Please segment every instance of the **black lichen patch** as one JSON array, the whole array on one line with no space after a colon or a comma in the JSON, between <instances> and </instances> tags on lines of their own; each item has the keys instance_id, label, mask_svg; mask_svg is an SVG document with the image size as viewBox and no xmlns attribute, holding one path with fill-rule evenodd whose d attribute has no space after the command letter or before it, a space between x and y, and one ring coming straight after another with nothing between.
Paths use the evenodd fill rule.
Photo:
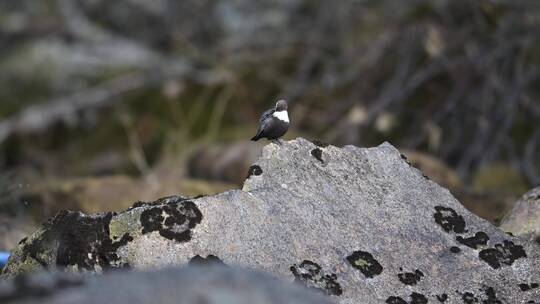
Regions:
<instances>
[{"instance_id":1,"label":"black lichen patch","mask_svg":"<svg viewBox=\"0 0 540 304\"><path fill-rule=\"evenodd\" d=\"M428 303L428 301L426 297L422 294L414 292L411 295L411 300L410 304L424 304Z\"/></svg>"},{"instance_id":2,"label":"black lichen patch","mask_svg":"<svg viewBox=\"0 0 540 304\"><path fill-rule=\"evenodd\" d=\"M493 269L497 269L504 265L512 265L517 259L522 258L526 258L527 256L522 246L516 245L511 241L505 240L503 244L497 244L492 248L485 249L479 252L479 256L482 260L489 264Z\"/></svg>"},{"instance_id":3,"label":"black lichen patch","mask_svg":"<svg viewBox=\"0 0 540 304\"><path fill-rule=\"evenodd\" d=\"M458 215L456 211L451 208L446 207L442 206L435 206L436 213L434 214L435 222L442 227L444 231L448 232L454 232L460 234L465 232L465 222L462 216Z\"/></svg>"},{"instance_id":4,"label":"black lichen patch","mask_svg":"<svg viewBox=\"0 0 540 304\"><path fill-rule=\"evenodd\" d=\"M518 285L521 291L525 292L530 290L535 289L539 287L539 285L538 283L534 283L528 284L523 283Z\"/></svg>"},{"instance_id":5,"label":"black lichen patch","mask_svg":"<svg viewBox=\"0 0 540 304\"><path fill-rule=\"evenodd\" d=\"M456 254L461 252L461 249L458 247L454 246L453 245L450 249L451 252Z\"/></svg>"},{"instance_id":6,"label":"black lichen patch","mask_svg":"<svg viewBox=\"0 0 540 304\"><path fill-rule=\"evenodd\" d=\"M409 304L426 304L427 302L427 298L423 294L415 292L414 291L411 295L411 303Z\"/></svg>"},{"instance_id":7,"label":"black lichen patch","mask_svg":"<svg viewBox=\"0 0 540 304\"><path fill-rule=\"evenodd\" d=\"M328 147L329 145L328 143L320 141L321 140L315 139L311 142L314 144L319 147Z\"/></svg>"},{"instance_id":8,"label":"black lichen patch","mask_svg":"<svg viewBox=\"0 0 540 304\"><path fill-rule=\"evenodd\" d=\"M147 202L139 201L135 203L129 208L126 210L129 211L138 208L142 207L146 207L172 203L179 202L186 200L188 200L186 198L178 196L167 196L169 197L164 197L152 202Z\"/></svg>"},{"instance_id":9,"label":"black lichen patch","mask_svg":"<svg viewBox=\"0 0 540 304\"><path fill-rule=\"evenodd\" d=\"M63 211L58 214L44 226L44 231L42 235L31 242L23 245L22 254L24 259L30 257L46 268L50 266L63 267L73 267L93 271L98 267L105 269L113 267L128 267L127 263L121 262L116 252L117 249L133 240L129 234L125 234L119 241L113 241L110 237L109 225L113 214L109 213L101 216L91 217L78 212L67 211Z\"/></svg>"},{"instance_id":10,"label":"black lichen patch","mask_svg":"<svg viewBox=\"0 0 540 304\"><path fill-rule=\"evenodd\" d=\"M421 279L424 275L422 272L417 269L413 274L412 272L402 273L398 274L398 278L403 284L412 286L417 284Z\"/></svg>"},{"instance_id":11,"label":"black lichen patch","mask_svg":"<svg viewBox=\"0 0 540 304\"><path fill-rule=\"evenodd\" d=\"M322 153L323 153L321 149L317 148L316 148L312 150L311 151L311 155L321 162L324 162L322 158Z\"/></svg>"},{"instance_id":12,"label":"black lichen patch","mask_svg":"<svg viewBox=\"0 0 540 304\"><path fill-rule=\"evenodd\" d=\"M438 295L436 296L437 300L442 303L445 303L448 299L448 295L444 293L440 295Z\"/></svg>"},{"instance_id":13,"label":"black lichen patch","mask_svg":"<svg viewBox=\"0 0 540 304\"><path fill-rule=\"evenodd\" d=\"M18 242L19 245L25 243L26 242L28 238L26 237L25 237Z\"/></svg>"},{"instance_id":14,"label":"black lichen patch","mask_svg":"<svg viewBox=\"0 0 540 304\"><path fill-rule=\"evenodd\" d=\"M474 236L466 238L460 237L462 236L457 236L456 239L459 243L463 244L471 248L476 249L480 246L486 246L489 239L488 235L484 232L479 231L481 232L477 232Z\"/></svg>"},{"instance_id":15,"label":"black lichen patch","mask_svg":"<svg viewBox=\"0 0 540 304\"><path fill-rule=\"evenodd\" d=\"M55 238L52 232L47 231L37 239L35 239L30 242L24 241L22 246L22 255L23 259L31 258L37 262L46 269L50 266L49 265L55 263L47 258L47 251L42 247L47 247L48 243L51 241L50 238Z\"/></svg>"},{"instance_id":16,"label":"black lichen patch","mask_svg":"<svg viewBox=\"0 0 540 304\"><path fill-rule=\"evenodd\" d=\"M146 210L141 213L140 220L142 227L142 234L158 231L161 236L170 240L174 240L178 242L187 242L191 240L191 230L202 221L202 214L196 205L196 204L190 201L175 201L161 206L157 206Z\"/></svg>"},{"instance_id":17,"label":"black lichen patch","mask_svg":"<svg viewBox=\"0 0 540 304\"><path fill-rule=\"evenodd\" d=\"M364 251L354 251L351 255L347 257L348 262L355 268L361 271L363 275L367 278L372 278L382 273L383 269L382 265L369 253Z\"/></svg>"},{"instance_id":18,"label":"black lichen patch","mask_svg":"<svg viewBox=\"0 0 540 304\"><path fill-rule=\"evenodd\" d=\"M159 231L162 227L164 219L162 213L163 213L161 208L152 208L142 212L140 218L141 223L143 226L142 233L144 234L149 233L153 231Z\"/></svg>"},{"instance_id":19,"label":"black lichen patch","mask_svg":"<svg viewBox=\"0 0 540 304\"><path fill-rule=\"evenodd\" d=\"M190 259L188 263L189 266L198 266L219 265L225 265L225 263L215 255L209 255L205 258L201 257L200 255L197 255Z\"/></svg>"},{"instance_id":20,"label":"black lichen patch","mask_svg":"<svg viewBox=\"0 0 540 304\"><path fill-rule=\"evenodd\" d=\"M109 224L113 214L109 213L101 218L95 218L82 216L78 213L70 212L64 212L55 218L55 222L60 226L69 226L60 231L58 250L56 264L60 266L74 266L92 271L96 265L106 268L111 266L118 267L129 267L124 263L119 263L119 258L116 252L118 248L125 245L134 239L126 233L119 242L113 242L110 238Z\"/></svg>"},{"instance_id":21,"label":"black lichen patch","mask_svg":"<svg viewBox=\"0 0 540 304\"><path fill-rule=\"evenodd\" d=\"M249 178L254 175L257 176L261 175L263 172L262 168L260 166L256 165L253 165L249 167L247 178Z\"/></svg>"},{"instance_id":22,"label":"black lichen patch","mask_svg":"<svg viewBox=\"0 0 540 304\"><path fill-rule=\"evenodd\" d=\"M478 303L478 298L475 297L474 294L470 293L471 292L467 292L462 295L462 299L465 304L471 304Z\"/></svg>"},{"instance_id":23,"label":"black lichen patch","mask_svg":"<svg viewBox=\"0 0 540 304\"><path fill-rule=\"evenodd\" d=\"M502 301L501 301L497 298L495 290L491 287L488 287L485 291L486 296L487 298L481 303L486 304L502 304Z\"/></svg>"},{"instance_id":24,"label":"black lichen patch","mask_svg":"<svg viewBox=\"0 0 540 304\"><path fill-rule=\"evenodd\" d=\"M105 260L109 261L110 266L120 267L125 268L130 268L129 264L125 263L119 264L117 263L120 259L117 254L117 250L121 247L126 245L133 240L133 236L132 238L127 232L118 241L114 241L109 238L104 240L102 244L102 249L103 249L101 254L104 256Z\"/></svg>"},{"instance_id":25,"label":"black lichen patch","mask_svg":"<svg viewBox=\"0 0 540 304\"><path fill-rule=\"evenodd\" d=\"M405 161L408 165L412 167L413 166L412 164L405 155L400 153L400 155L401 159Z\"/></svg>"},{"instance_id":26,"label":"black lichen patch","mask_svg":"<svg viewBox=\"0 0 540 304\"><path fill-rule=\"evenodd\" d=\"M308 287L319 291L327 295L333 295L340 296L343 292L341 287L337 280L337 274L325 274L319 265L313 262L308 260L304 260L300 265L294 265L289 268L293 274L295 278L295 282L298 282Z\"/></svg>"},{"instance_id":27,"label":"black lichen patch","mask_svg":"<svg viewBox=\"0 0 540 304\"><path fill-rule=\"evenodd\" d=\"M386 303L388 304L427 304L428 300L424 295L419 293L414 292L410 295L411 301L408 303L402 297L392 296L388 298L387 297Z\"/></svg>"},{"instance_id":28,"label":"black lichen patch","mask_svg":"<svg viewBox=\"0 0 540 304\"><path fill-rule=\"evenodd\" d=\"M387 304L408 304L405 300L399 297L394 296L390 296L386 301Z\"/></svg>"}]
</instances>

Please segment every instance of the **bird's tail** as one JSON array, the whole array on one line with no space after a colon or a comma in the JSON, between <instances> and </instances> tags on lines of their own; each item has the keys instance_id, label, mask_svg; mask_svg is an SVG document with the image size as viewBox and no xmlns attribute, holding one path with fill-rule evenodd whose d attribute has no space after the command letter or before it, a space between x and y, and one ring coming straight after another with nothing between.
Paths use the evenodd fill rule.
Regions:
<instances>
[{"instance_id":1,"label":"bird's tail","mask_svg":"<svg viewBox=\"0 0 540 304\"><path fill-rule=\"evenodd\" d=\"M258 130L256 135L252 138L251 137L251 141L258 141L261 137L262 139L262 133L263 133L261 129L259 127L259 130Z\"/></svg>"}]
</instances>

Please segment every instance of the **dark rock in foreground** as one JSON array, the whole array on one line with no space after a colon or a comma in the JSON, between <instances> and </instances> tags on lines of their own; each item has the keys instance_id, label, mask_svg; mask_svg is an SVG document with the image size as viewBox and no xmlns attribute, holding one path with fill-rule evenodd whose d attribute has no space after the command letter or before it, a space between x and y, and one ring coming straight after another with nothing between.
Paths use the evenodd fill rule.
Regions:
<instances>
[{"instance_id":1,"label":"dark rock in foreground","mask_svg":"<svg viewBox=\"0 0 540 304\"><path fill-rule=\"evenodd\" d=\"M411 167L395 148L387 143L375 148L363 149L351 146L341 148L299 139L279 145L271 144L265 147L262 157L251 168L243 189L197 199L167 198L151 203L139 203L126 212L92 217L72 212L61 213L39 231L19 245L5 271L6 276L44 268L51 269L64 268L98 272L110 267L128 267L143 269L195 263L221 263L258 269L305 285L342 303L536 303L540 297L540 288L520 288L540 283L540 246L536 243L508 235L487 222L470 213L445 189L430 181L419 171Z\"/></svg>"},{"instance_id":2,"label":"dark rock in foreground","mask_svg":"<svg viewBox=\"0 0 540 304\"><path fill-rule=\"evenodd\" d=\"M187 304L323 304L331 304L330 299L324 297L299 286L293 286L270 276L250 271L229 268L230 267L191 267L183 269L172 269L153 272L132 272L120 271L107 274L101 277L84 277L59 273L51 274L43 273L0 283L0 303L7 304L66 304L70 303L85 304L174 304L178 303Z\"/></svg>"}]
</instances>

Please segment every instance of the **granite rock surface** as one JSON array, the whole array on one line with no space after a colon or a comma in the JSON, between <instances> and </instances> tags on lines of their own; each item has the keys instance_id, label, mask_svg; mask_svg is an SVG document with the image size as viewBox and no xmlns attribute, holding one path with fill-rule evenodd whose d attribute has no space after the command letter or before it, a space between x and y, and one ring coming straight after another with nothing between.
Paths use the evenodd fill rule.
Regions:
<instances>
[{"instance_id":1,"label":"granite rock surface","mask_svg":"<svg viewBox=\"0 0 540 304\"><path fill-rule=\"evenodd\" d=\"M137 203L124 213L90 216L76 212L62 212L33 235L20 243L4 272L6 276L42 269L68 269L78 271L101 272L107 268L127 267L139 269L153 269L192 263L208 262L256 269L309 287L339 303L370 303L407 304L440 303L540 303L540 245L532 241L509 235L466 210L448 191L428 179L419 171L411 166L396 148L386 143L374 148L337 147L318 142L297 139L281 144L268 144L258 161L250 168L242 190L235 190L212 196L196 198L169 197L150 203Z\"/></svg>"}]
</instances>

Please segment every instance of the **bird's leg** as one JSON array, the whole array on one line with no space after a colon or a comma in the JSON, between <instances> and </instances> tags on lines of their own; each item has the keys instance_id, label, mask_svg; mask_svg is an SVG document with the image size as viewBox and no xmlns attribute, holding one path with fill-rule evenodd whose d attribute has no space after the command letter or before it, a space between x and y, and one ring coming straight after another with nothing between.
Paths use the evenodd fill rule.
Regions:
<instances>
[{"instance_id":1,"label":"bird's leg","mask_svg":"<svg viewBox=\"0 0 540 304\"><path fill-rule=\"evenodd\" d=\"M274 139L273 142L280 146L282 146L282 143L280 139Z\"/></svg>"}]
</instances>

